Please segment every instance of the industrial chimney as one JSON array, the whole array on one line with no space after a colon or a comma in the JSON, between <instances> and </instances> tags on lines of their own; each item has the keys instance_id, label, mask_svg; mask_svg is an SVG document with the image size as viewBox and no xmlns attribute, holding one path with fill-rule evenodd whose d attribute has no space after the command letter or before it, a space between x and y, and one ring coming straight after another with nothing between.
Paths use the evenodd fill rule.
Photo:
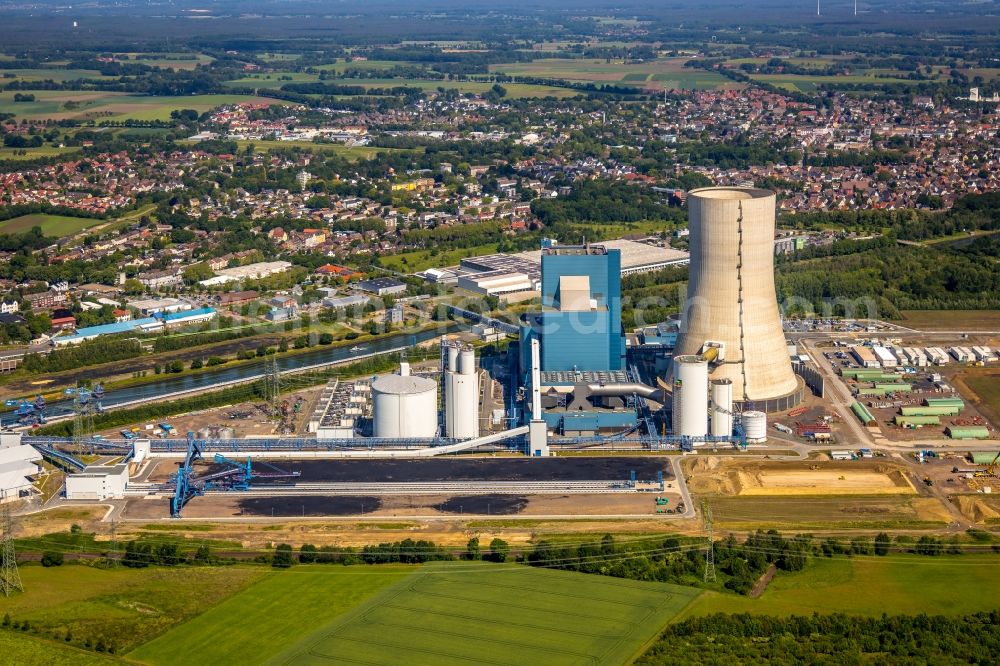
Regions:
<instances>
[{"instance_id":1,"label":"industrial chimney","mask_svg":"<svg viewBox=\"0 0 1000 666\"><path fill-rule=\"evenodd\" d=\"M781 325L774 282L775 195L766 189L717 187L694 190L688 193L690 262L688 290L675 356L702 355L711 363L710 379L731 379L733 400L745 409L751 401L756 409L779 411L790 407L802 400L803 382L793 373Z\"/></svg>"}]
</instances>

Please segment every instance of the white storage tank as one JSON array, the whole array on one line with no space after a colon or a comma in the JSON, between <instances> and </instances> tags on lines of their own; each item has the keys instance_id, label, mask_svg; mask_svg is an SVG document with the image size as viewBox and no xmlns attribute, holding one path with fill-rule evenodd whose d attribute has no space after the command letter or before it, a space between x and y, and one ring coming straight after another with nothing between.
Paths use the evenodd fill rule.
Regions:
<instances>
[{"instance_id":1,"label":"white storage tank","mask_svg":"<svg viewBox=\"0 0 1000 666\"><path fill-rule=\"evenodd\" d=\"M758 443L766 441L767 437L767 418L765 412L755 411L748 411L742 413L742 423L748 443Z\"/></svg>"},{"instance_id":2,"label":"white storage tank","mask_svg":"<svg viewBox=\"0 0 1000 666\"><path fill-rule=\"evenodd\" d=\"M447 437L466 439L478 437L480 432L479 415L479 374L476 369L474 348L466 347L459 352L457 371L445 372L445 426Z\"/></svg>"},{"instance_id":3,"label":"white storage tank","mask_svg":"<svg viewBox=\"0 0 1000 666\"><path fill-rule=\"evenodd\" d=\"M703 439L708 433L708 403L709 399L708 362L698 355L684 355L673 358L673 379L672 422L674 435Z\"/></svg>"},{"instance_id":4,"label":"white storage tank","mask_svg":"<svg viewBox=\"0 0 1000 666\"><path fill-rule=\"evenodd\" d=\"M393 374L380 376L373 381L372 386L374 417L374 438L431 438L437 436L437 384L433 380L418 376L402 376Z\"/></svg>"},{"instance_id":5,"label":"white storage tank","mask_svg":"<svg viewBox=\"0 0 1000 666\"><path fill-rule=\"evenodd\" d=\"M732 381L727 378L712 380L711 385L712 408L711 417L711 435L716 436L728 437L732 435L733 429L733 404Z\"/></svg>"}]
</instances>

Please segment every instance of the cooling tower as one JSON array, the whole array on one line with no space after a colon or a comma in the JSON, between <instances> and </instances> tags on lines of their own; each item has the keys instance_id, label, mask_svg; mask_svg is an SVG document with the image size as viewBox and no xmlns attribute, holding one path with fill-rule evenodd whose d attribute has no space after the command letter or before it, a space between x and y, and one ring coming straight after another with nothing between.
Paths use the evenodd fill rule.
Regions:
<instances>
[{"instance_id":1,"label":"cooling tower","mask_svg":"<svg viewBox=\"0 0 1000 666\"><path fill-rule=\"evenodd\" d=\"M712 364L711 379L731 379L733 399L739 403L752 402L758 410L775 411L789 408L801 400L803 383L793 374L781 325L774 283L775 195L764 189L720 187L693 190L688 193L690 262L688 289L681 330L674 354L678 356L703 353L707 345L716 349L707 355Z\"/></svg>"}]
</instances>

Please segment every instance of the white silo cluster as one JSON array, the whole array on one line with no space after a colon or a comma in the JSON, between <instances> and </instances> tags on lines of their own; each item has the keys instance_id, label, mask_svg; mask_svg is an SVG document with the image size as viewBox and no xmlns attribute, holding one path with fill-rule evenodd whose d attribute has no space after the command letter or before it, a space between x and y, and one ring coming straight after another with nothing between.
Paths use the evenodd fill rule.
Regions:
<instances>
[{"instance_id":1,"label":"white silo cluster","mask_svg":"<svg viewBox=\"0 0 1000 666\"><path fill-rule=\"evenodd\" d=\"M709 381L709 362L701 355L684 355L673 358L672 414L674 435L703 441L709 434L718 437L732 437L734 423L733 382L726 378Z\"/></svg>"},{"instance_id":2,"label":"white silo cluster","mask_svg":"<svg viewBox=\"0 0 1000 666\"><path fill-rule=\"evenodd\" d=\"M376 378L371 384L374 415L373 434L375 438L432 438L437 436L438 427L437 394L437 384L433 379L410 375L408 364L402 363L399 374L384 375Z\"/></svg>"},{"instance_id":3,"label":"white silo cluster","mask_svg":"<svg viewBox=\"0 0 1000 666\"><path fill-rule=\"evenodd\" d=\"M447 366L444 372L445 408L445 423L446 435L451 438L464 439L479 437L479 375L477 371L474 350L470 347L462 347L455 343L449 343L447 347Z\"/></svg>"}]
</instances>

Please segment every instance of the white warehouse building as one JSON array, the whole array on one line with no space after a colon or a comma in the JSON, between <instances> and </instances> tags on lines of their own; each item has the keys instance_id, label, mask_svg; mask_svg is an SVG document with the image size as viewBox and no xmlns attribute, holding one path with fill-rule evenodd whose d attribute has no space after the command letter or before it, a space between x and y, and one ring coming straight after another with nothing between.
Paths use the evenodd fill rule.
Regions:
<instances>
[{"instance_id":1,"label":"white warehouse building","mask_svg":"<svg viewBox=\"0 0 1000 666\"><path fill-rule=\"evenodd\" d=\"M95 465L87 466L83 471L66 476L66 499L71 500L103 500L123 497L128 483L128 465L123 463L115 465Z\"/></svg>"},{"instance_id":2,"label":"white warehouse building","mask_svg":"<svg viewBox=\"0 0 1000 666\"><path fill-rule=\"evenodd\" d=\"M5 432L0 441L0 504L11 501L31 495L33 491L33 477L41 472L41 468L38 464L42 458L41 454L31 446L20 444L20 434L13 435Z\"/></svg>"}]
</instances>

